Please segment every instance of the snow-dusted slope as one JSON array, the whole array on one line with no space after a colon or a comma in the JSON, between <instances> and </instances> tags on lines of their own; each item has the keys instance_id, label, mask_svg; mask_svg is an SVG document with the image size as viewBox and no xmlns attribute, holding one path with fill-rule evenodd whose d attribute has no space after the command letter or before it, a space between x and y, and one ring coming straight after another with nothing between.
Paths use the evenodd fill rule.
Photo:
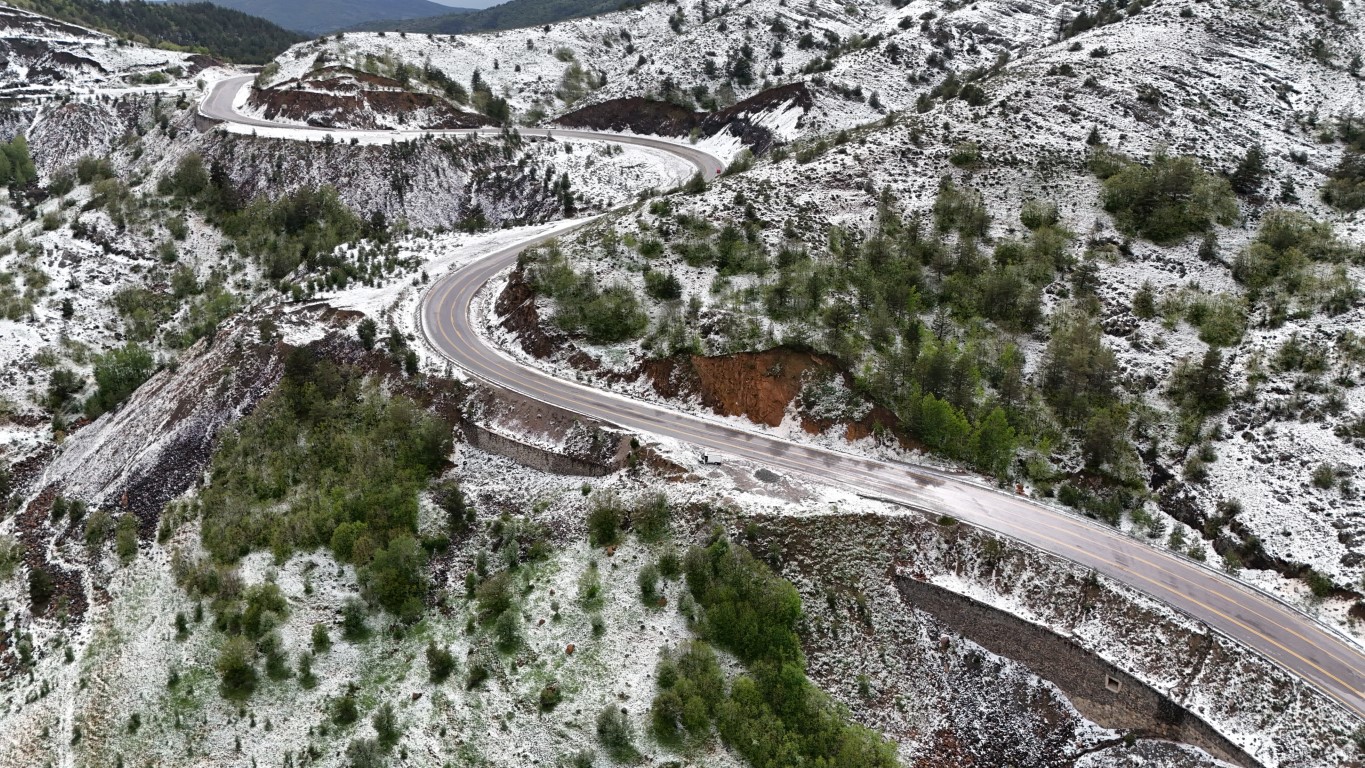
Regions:
<instances>
[{"instance_id":1,"label":"snow-dusted slope","mask_svg":"<svg viewBox=\"0 0 1365 768\"><path fill-rule=\"evenodd\" d=\"M298 45L279 58L279 79L298 78L321 61L338 61L357 66L402 62L419 70L428 66L467 86L475 72L511 105L517 118L535 120L551 117L586 103L628 96L665 96L665 90L684 92L683 103L716 102L722 107L773 86L798 79L827 84L805 130L831 130L878 118L884 110L909 108L933 69L926 62L936 54L934 38L920 32L918 18L938 5L921 0L899 9L864 0L848 3L820 2L790 4L766 0L730 7L694 0L652 4L638 9L532 29L450 37L386 33L350 33ZM1017 52L1043 45L1055 32L1062 6L1037 3L991 3L957 11L935 23L935 35L961 41L951 64L962 69L990 64L1003 51ZM829 56L833 69L801 76L800 70ZM574 87L573 68L588 72L586 85ZM876 91L877 104L867 103Z\"/></svg>"},{"instance_id":2,"label":"snow-dusted slope","mask_svg":"<svg viewBox=\"0 0 1365 768\"><path fill-rule=\"evenodd\" d=\"M578 50L577 58L607 71L607 84L586 99L658 92L660 76L673 76L684 89L707 79L700 64L710 52L721 65L749 39L760 78L770 66L771 19L781 15L792 32L784 44L786 77L818 52L798 48L802 16L820 40L822 31L887 35L878 44L839 55L828 73L805 75L817 101L793 135L804 136L863 125L838 141L798 144L797 152L716 184L699 198L676 200L675 208L718 224L756 216L771 254L791 242L782 225L795 225L799 239L820 254L829 227L868 231L880 191L890 189L902 214L929 213L942 175L979 190L993 218L989 240L1019 236L1018 211L1029 198L1052 200L1075 237L1068 250L1075 259L1098 253L1100 317L1136 402L1170 413L1164 393L1177 363L1204 355L1198 330L1174 316L1139 319L1130 310L1139 287L1150 283L1159 303L1192 296L1246 296L1229 267L1250 243L1267 211L1287 206L1329 223L1350 248L1365 244L1360 216L1325 206L1318 193L1345 150L1335 138L1337 121L1365 111L1365 89L1356 74L1362 53L1360 8L1221 0L1192 3L1156 0L1107 25L1064 38L1057 31L1083 7L984 1L965 8L915 2L899 10L875 5L833 8L753 2L718 19L701 24L699 5L677 5L687 19L679 35L666 25L672 4L522 35L520 48L506 40L510 33L445 41L364 37L327 45L425 46L433 60L469 67L455 50L519 58L543 56L541 38ZM1323 464L1349 479L1365 472L1363 448L1333 433L1365 410L1351 339L1365 326L1365 310L1357 299L1339 314L1310 313L1275 328L1250 326L1240 343L1224 352L1234 393L1256 382L1254 393L1209 426L1208 481L1181 483L1182 467L1191 454L1173 447L1179 425L1167 420L1157 438L1164 450L1151 470L1152 514L1172 513L1184 535L1196 540L1220 501L1237 501L1236 537L1204 542L1206 556L1217 559L1230 542L1259 540L1272 560L1306 565L1357 592L1365 572L1365 511L1350 484L1321 490L1309 478ZM1240 200L1238 221L1217 229L1214 259L1200 259L1198 237L1167 246L1124 236L1100 205L1100 182L1085 167L1092 127L1103 144L1141 159L1160 149L1193 156L1209 171L1229 173L1254 143L1266 148L1268 176L1259 195ZM734 312L759 324L750 342L710 336L711 353L779 340L791 329L763 318L762 287L774 279L740 275L719 279L713 266L693 267L668 249L649 268L677 275L687 298L701 302L703 337ZM609 256L598 244L599 233L584 233L572 255L605 282L620 280L643 292L642 258ZM1292 336L1326 350L1327 372L1315 385L1299 373L1274 371L1268 362ZM523 73L485 72L526 104L553 91L556 63L535 58L539 81ZM1352 600L1318 603L1301 583L1250 571L1246 577L1342 620ZM614 224L620 237L658 236L673 224L643 209ZM619 34L609 49L602 40L618 17L640 52L621 65ZM951 70L956 81L980 87L972 99L935 97ZM601 351L610 370L629 370L641 349ZM1042 332L1016 338L1035 370L1045 345ZM1061 280L1043 292L1043 307L1051 312L1066 305L1066 284ZM891 119L841 90L855 84L896 114ZM1360 260L1344 266L1348 283L1365 284ZM956 166L948 160L965 146L980 157ZM655 323L672 312L664 302L649 305ZM1060 467L1080 468L1074 455L1054 455ZM558 99L546 111L568 108Z\"/></svg>"},{"instance_id":3,"label":"snow-dusted slope","mask_svg":"<svg viewBox=\"0 0 1365 768\"><path fill-rule=\"evenodd\" d=\"M62 92L124 92L133 86L153 87L170 85L183 76L196 74L216 63L207 57L131 44L101 33L8 6L0 6L0 90L12 97L19 95L46 95Z\"/></svg>"},{"instance_id":4,"label":"snow-dusted slope","mask_svg":"<svg viewBox=\"0 0 1365 768\"><path fill-rule=\"evenodd\" d=\"M1242 201L1242 221L1218 229L1218 260L1200 260L1195 241L1163 247L1122 237L1098 205L1099 183L1084 168L1087 134L1140 157L1163 144L1225 171L1256 141L1269 150L1267 196L1292 179L1302 208L1359 245L1359 218L1323 207L1316 194L1343 149L1319 137L1335 118L1360 109L1358 6L1351 2L1334 19L1312 3L1156 0L1117 23L1059 40L1058 29L1088 3L914 1L907 5L759 0L733 6L683 0L535 29L456 38L352 33L296 46L262 80L289 84L326 65L394 76L401 62L414 90L440 94L426 67L472 92L475 75L511 107L514 120L546 123L585 106L628 97L661 96L708 110L799 80L813 96L807 110L783 104L755 119L792 147L670 205L718 225L753 218L766 246L803 245L823 257L832 228L867 231L884 187L905 215L928 211L942 174L983 191L995 241L1017 233L1020 203L1036 196L1057 202L1077 258L1092 246L1104 254L1097 290L1101 317L1135 403L1168 412L1164 386L1178 360L1205 351L1196 331L1179 319L1136 319L1128 307L1143 282L1167 298L1192 289L1240 294L1226 264L1245 248L1270 202ZM217 697L213 663L221 636L196 623L176 642L173 617L195 606L172 579L172 551L199 551L192 521L125 568L48 524L42 503L25 512L52 557L92 595L85 623L72 630L47 617L16 625L35 640L38 674L11 678L0 764L140 757L205 764L275 763L316 742L320 764L343 765L345 741L370 729L333 730L329 701L354 679L367 704L394 699L409 730L407 763L551 764L593 743L591 712L610 701L644 722L657 644L685 635L677 613L644 608L633 586L647 551L630 543L601 563L611 570L609 632L599 641L571 596L592 551L582 544L583 495L597 488L641 495L665 485L644 467L590 482L545 476L462 446L455 463L482 515L527 513L568 544L538 572L526 599L527 656L497 657L494 679L483 692L428 687L421 655L430 637L466 656L480 640L462 626L475 609L458 584L488 540L465 541L437 572L444 613L404 636L342 645L318 659L319 688L267 682L245 711ZM331 311L280 316L276 289L202 217L188 214L184 241L154 215L126 227L92 203L93 184L39 203L30 221L5 208L3 244L35 243L0 257L21 288L40 284L28 313L0 323L1 457L33 467L60 453L42 478L76 497L151 514L160 488L189 486L216 430L249 408L277 372L277 339L300 344L333 332L353 346L351 318ZM379 131L347 144L303 144L292 129L251 135L194 134L190 109L82 95L25 120L45 182L84 154L98 154L157 211L156 181L197 151L246 191L270 196L330 181L352 208L432 228L453 226L476 200L494 225L556 217L553 199L514 189L525 167L543 182L566 174L591 208L623 204L639 190L683 181L656 158L558 142L525 146L471 169L472 148L425 142L396 147ZM846 539L826 535L828 574L809 572L778 546L821 641L810 646L812 676L866 721L903 739L902 756L928 763L990 763L1006 744L1041 766L1092 748L1112 736L1077 717L1048 684L965 644L944 655L936 626L876 591L885 563L857 572L874 598L865 631L850 596L827 597L847 588ZM1344 587L1360 581L1365 542L1359 499L1309 484L1311 468L1328 461L1350 476L1365 472L1365 449L1332 435L1334 426L1365 412L1365 393L1336 342L1365 325L1359 301L1343 314L1292 319L1279 330L1254 329L1227 353L1236 390L1264 372L1252 364L1294 334L1325 344L1343 408L1317 421L1285 417L1292 403L1326 395L1301 390L1297 374L1268 372L1255 397L1222 415L1205 484L1181 482L1176 423L1157 419L1150 476L1165 472L1182 493L1153 498L1142 508L1188 538L1191 552L1218 557L1197 528L1221 497L1242 500L1239 523L1279 559L1307 563ZM178 261L201 280L219 272L252 308L156 376L123 410L70 435L54 435L42 402L54 363L88 374L92 354L119 345L130 329L108 303L123 288L169 293L171 241ZM733 466L703 464L683 445L650 446L662 466L688 480L663 486L690 511L679 522L700 538L719 519L739 533L754 510L769 510L774 528L788 516L897 514L872 502ZM44 40L42 53L10 56L8 79L49 79L53 90L136 90L149 73L168 72L174 89L194 91L193 62L18 15L11 40ZM1283 685L1254 664L1227 664L1193 701L1273 761L1309 766L1322 753L1339 762L1356 748L1329 712L1310 730L1281 712L1289 698L1228 699L1229 675L1246 669L1264 691ZM504 234L413 236L382 255L402 268L335 293L317 279L316 297L411 331L423 269L435 270L507 241ZM793 329L760 317L766 276L722 276L666 250L648 265L677 274L711 352L770 343ZM248 584L277 579L291 604L280 634L291 655L306 650L312 622L335 623L337 606L358 589L354 572L318 552L275 565L259 552L240 568ZM645 204L565 244L577 267L643 290L645 262L633 245L676 226L669 212ZM1093 764L1205 765L1198 756L1117 742L1084 759ZM583 349L605 363L597 373L560 369L610 387L646 353L637 344ZM1106 621L1067 616L1102 654L1129 661L1153 649L1128 649ZM952 70L961 82L979 70L977 99L930 98ZM564 681L573 705L545 715L534 702L548 679ZM1038 613L1049 623L1047 563L1012 580L1041 584ZM1304 599L1303 583L1256 571L1247 579ZM1042 331L1014 337L1035 373L1046 340ZM842 441L840 430L806 438L794 406L778 429L805 440ZM937 580L969 593L978 588L951 562ZM24 603L22 577L0 585L0 600ZM1076 453L1061 448L1048 458L1062 471L1078 471ZM1353 601L1304 602L1340 620ZM1042 299L1049 312L1066 304L1062 279ZM971 143L981 159L955 167L948 158ZM680 758L728 766L734 756L718 752ZM728 159L739 149L732 135L711 140ZM687 305L648 304L654 322ZM373 258L374 244L360 243L340 255ZM919 551L930 562L943 545L932 535ZM435 533L433 508L423 501L424 533ZM870 438L850 450L891 451ZM178 691L166 686L171 669L185 673ZM600 238L609 226L621 236L609 250ZM1168 666L1138 664L1160 682ZM658 396L640 382L630 394Z\"/></svg>"}]
</instances>

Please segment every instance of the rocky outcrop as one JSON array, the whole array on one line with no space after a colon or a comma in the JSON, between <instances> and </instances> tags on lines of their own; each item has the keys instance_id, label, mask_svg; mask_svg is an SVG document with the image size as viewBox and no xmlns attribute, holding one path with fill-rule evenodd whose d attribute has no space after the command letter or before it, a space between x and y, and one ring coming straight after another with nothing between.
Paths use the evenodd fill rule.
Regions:
<instances>
[{"instance_id":1,"label":"rocky outcrop","mask_svg":"<svg viewBox=\"0 0 1365 768\"><path fill-rule=\"evenodd\" d=\"M349 208L366 219L378 210L391 222L403 221L420 228L456 227L476 208L490 227L541 222L562 216L561 201L538 180L536 166L507 161L501 142L452 139L423 139L385 144L351 144L344 142L307 142L213 132L206 134L199 149L207 164L219 163L244 201L264 194L272 199L306 188L333 187Z\"/></svg>"},{"instance_id":2,"label":"rocky outcrop","mask_svg":"<svg viewBox=\"0 0 1365 768\"><path fill-rule=\"evenodd\" d=\"M84 156L107 157L112 154L123 137L137 125L142 107L138 100L124 102L70 102L43 109L29 129L27 135L35 163L41 173L49 175L61 167L69 165Z\"/></svg>"},{"instance_id":3,"label":"rocky outcrop","mask_svg":"<svg viewBox=\"0 0 1365 768\"><path fill-rule=\"evenodd\" d=\"M93 507L114 507L138 514L143 530L154 528L157 515L167 502L181 494L202 476L223 428L247 413L276 385L282 373L283 343L259 343L255 325L248 316L240 316L216 334L201 341L185 355L178 369L167 368L156 374L124 404L68 438L45 473L41 486L60 486L64 495L80 499Z\"/></svg>"}]
</instances>

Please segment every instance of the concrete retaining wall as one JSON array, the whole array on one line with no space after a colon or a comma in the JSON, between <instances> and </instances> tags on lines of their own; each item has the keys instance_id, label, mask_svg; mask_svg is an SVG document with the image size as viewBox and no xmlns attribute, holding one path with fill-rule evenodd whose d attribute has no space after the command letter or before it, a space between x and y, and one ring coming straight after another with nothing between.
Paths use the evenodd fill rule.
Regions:
<instances>
[{"instance_id":1,"label":"concrete retaining wall","mask_svg":"<svg viewBox=\"0 0 1365 768\"><path fill-rule=\"evenodd\" d=\"M196 129L202 133L211 130L223 121L208 117L196 111L194 122Z\"/></svg>"},{"instance_id":2,"label":"concrete retaining wall","mask_svg":"<svg viewBox=\"0 0 1365 768\"><path fill-rule=\"evenodd\" d=\"M616 471L619 467L601 464L561 454L521 442L489 430L465 419L460 425L466 442L479 450L508 458L522 465L539 471L562 475L601 477Z\"/></svg>"},{"instance_id":3,"label":"concrete retaining wall","mask_svg":"<svg viewBox=\"0 0 1365 768\"><path fill-rule=\"evenodd\" d=\"M1193 745L1220 759L1249 768L1262 768L1261 764L1183 706L1066 637L975 600L913 578L898 576L894 581L903 599L932 616L956 633L1001 656L1018 661L1057 686L1083 716L1102 726Z\"/></svg>"}]
</instances>

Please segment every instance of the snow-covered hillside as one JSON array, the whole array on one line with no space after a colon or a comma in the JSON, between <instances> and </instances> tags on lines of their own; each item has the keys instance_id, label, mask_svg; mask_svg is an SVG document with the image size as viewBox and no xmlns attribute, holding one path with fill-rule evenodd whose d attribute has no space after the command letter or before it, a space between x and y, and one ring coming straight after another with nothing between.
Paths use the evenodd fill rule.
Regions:
<instances>
[{"instance_id":1,"label":"snow-covered hillside","mask_svg":"<svg viewBox=\"0 0 1365 768\"><path fill-rule=\"evenodd\" d=\"M776 85L800 79L818 84L821 97L800 134L838 129L877 119L889 110L906 109L946 65L941 40L955 43L950 66L958 70L989 66L1000 54L1038 47L1054 34L1065 7L1040 4L983 4L955 11L934 22L931 36L920 31L921 16L938 17L937 5L920 0L898 9L874 2L785 4L777 2L752 2L734 6L687 0L675 3L653 3L634 10L531 29L452 37L386 33L350 33L301 44L282 55L271 83L303 77L310 69L336 62L387 74L403 63L417 81L428 68L467 87L475 73L512 107L514 119L535 123L605 99L648 95L702 108L724 107Z\"/></svg>"},{"instance_id":2,"label":"snow-covered hillside","mask_svg":"<svg viewBox=\"0 0 1365 768\"><path fill-rule=\"evenodd\" d=\"M538 28L460 37L348 32L297 45L263 70L237 107L290 125L209 127L194 104L227 71L202 58L142 47L0 7L0 92L22 98L0 116L0 140L25 135L37 175L0 204L0 490L0 720L0 765L609 765L601 712L633 724L637 764L744 766L742 751L719 724L680 744L658 735L662 656L712 632L680 562L689 548L729 537L799 595L795 674L835 720L872 728L906 766L1213 766L1199 750L1096 726L1051 683L957 635L896 591L898 577L930 582L1061 634L1199 716L1266 766L1349 765L1365 756L1365 728L1316 691L1190 618L1016 543L836 489L595 423L467 379L421 342L421 299L435 277L528 238L570 229L566 214L597 220L530 254L478 298L483 331L524 365L723 419L751 419L788 438L989 476L1230 572L1317 615L1365 645L1365 300L1365 221L1322 195L1360 139L1364 7L1335 0L1130 0L1121 7L1090 1L673 0ZM731 167L708 185L672 155L618 144L503 135L455 140L389 131L500 123L666 132L707 148ZM1111 189L1174 157L1184 209L1212 209L1205 231L1162 239L1125 218L1162 204L1161 189L1124 208ZM437 422L442 454L383 489L344 486L432 436L417 428L387 442L364 430L389 417L386 398ZM404 533L418 568L415 603L383 604L372 558ZM315 455L364 457L293 488ZM243 633L245 603L272 593L257 637ZM232 649L242 650L255 690L232 689ZM749 667L717 643L721 671L732 682ZM484 586L501 578L506 604L494 620ZM527 468L566 458L584 477ZM238 448L240 479L213 462ZM666 515L658 540L644 533L655 509ZM357 129L322 137L304 126ZM604 509L616 539L598 538Z\"/></svg>"},{"instance_id":3,"label":"snow-covered hillside","mask_svg":"<svg viewBox=\"0 0 1365 768\"><path fill-rule=\"evenodd\" d=\"M545 54L559 45L608 76L584 101L657 93L665 76L685 91L698 83L734 85L736 97L800 76L817 97L795 134L806 139L694 198L678 197L669 208L643 206L612 224L618 242L664 241L664 253L604 248L602 232L583 232L568 248L571 265L645 294L647 272L673 274L682 285L682 302L648 302L651 339L691 301L688 326L709 354L766 346L793 335L793 326L769 318L762 302L776 280L691 263L670 244L698 242L674 221L675 214L753 229L771 259L784 248L803 247L826 259L828 231L837 226L857 238L875 225L879 195L889 189L900 216L930 215L943 175L980 194L992 221L980 242L987 247L1027 233L1017 216L1027 200L1055 203L1061 222L1072 234L1066 258L1093 263L1099 319L1134 402L1159 414L1173 411L1165 393L1180 362L1200 359L1209 348L1188 308L1224 304L1245 316L1246 328L1222 354L1234 403L1189 446L1173 417L1140 442L1150 497L1132 526L1140 533L1154 514L1164 540L1174 527L1204 557L1300 576L1308 568L1359 594L1365 570L1365 518L1353 479L1365 472L1365 455L1349 435L1365 407L1357 340L1365 318L1358 292L1337 310L1294 313L1272 325L1233 271L1271 211L1287 207L1329 224L1352 257L1320 270L1346 292L1365 281L1358 251L1365 239L1359 215L1325 205L1320 191L1348 148L1349 120L1365 110L1356 9L1227 0L1191 3L1156 1L1117 11L1095 6L983 3L960 7L914 2L902 8L748 3L703 23L701 4L670 4L569 24L515 38L510 32L455 40L354 36L324 44L354 51L411 50L410 60L466 71L494 56L500 68L483 74L517 105L540 104L548 117L576 106L551 98L565 64ZM1101 205L1103 186L1086 165L1097 144L1142 160L1160 151L1190 156L1211 173L1229 175L1255 144L1264 151L1264 178L1208 243L1196 236L1161 245L1120 231ZM884 35L876 44L841 53L827 73L793 74L823 51L798 46L804 18L815 33ZM1354 597L1323 603L1302 584L1250 569L1247 578L1345 622ZM1288 343L1322 351L1323 363L1316 375L1275 364ZM1027 355L1026 371L1036 373L1046 347L1046 326L1012 339ZM646 350L635 347L595 351L610 372L630 371ZM1044 313L1070 306L1071 277L1063 273L1040 296ZM756 82L744 88L725 78L746 43L754 52ZM781 78L771 76L772 18L788 27ZM1042 457L1068 473L1080 469L1078 458L1055 445ZM1111 22L1058 34L1082 10ZM638 54L619 61L626 18ZM1160 311L1136 317L1132 306L1144 291ZM880 110L842 90L856 82L867 100L875 89ZM703 71L710 52L721 65L714 79ZM686 20L677 33L666 22L677 11Z\"/></svg>"},{"instance_id":4,"label":"snow-covered hillside","mask_svg":"<svg viewBox=\"0 0 1365 768\"><path fill-rule=\"evenodd\" d=\"M0 6L0 58L4 59L0 73L0 89L9 97L56 96L75 93L94 94L115 94L147 89L173 91L183 87L206 69L216 69L220 65L208 57L136 45L107 35L9 6Z\"/></svg>"}]
</instances>

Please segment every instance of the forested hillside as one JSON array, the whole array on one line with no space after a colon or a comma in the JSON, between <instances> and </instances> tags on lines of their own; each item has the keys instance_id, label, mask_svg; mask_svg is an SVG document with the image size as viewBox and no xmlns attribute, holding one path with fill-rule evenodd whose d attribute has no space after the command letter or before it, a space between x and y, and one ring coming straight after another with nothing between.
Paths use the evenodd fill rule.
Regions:
<instances>
[{"instance_id":1,"label":"forested hillside","mask_svg":"<svg viewBox=\"0 0 1365 768\"><path fill-rule=\"evenodd\" d=\"M403 21L465 12L465 9L449 7L425 0L303 0L299 2L282 3L277 0L215 0L214 4L267 19L283 28L309 34L321 34L379 20Z\"/></svg>"}]
</instances>

